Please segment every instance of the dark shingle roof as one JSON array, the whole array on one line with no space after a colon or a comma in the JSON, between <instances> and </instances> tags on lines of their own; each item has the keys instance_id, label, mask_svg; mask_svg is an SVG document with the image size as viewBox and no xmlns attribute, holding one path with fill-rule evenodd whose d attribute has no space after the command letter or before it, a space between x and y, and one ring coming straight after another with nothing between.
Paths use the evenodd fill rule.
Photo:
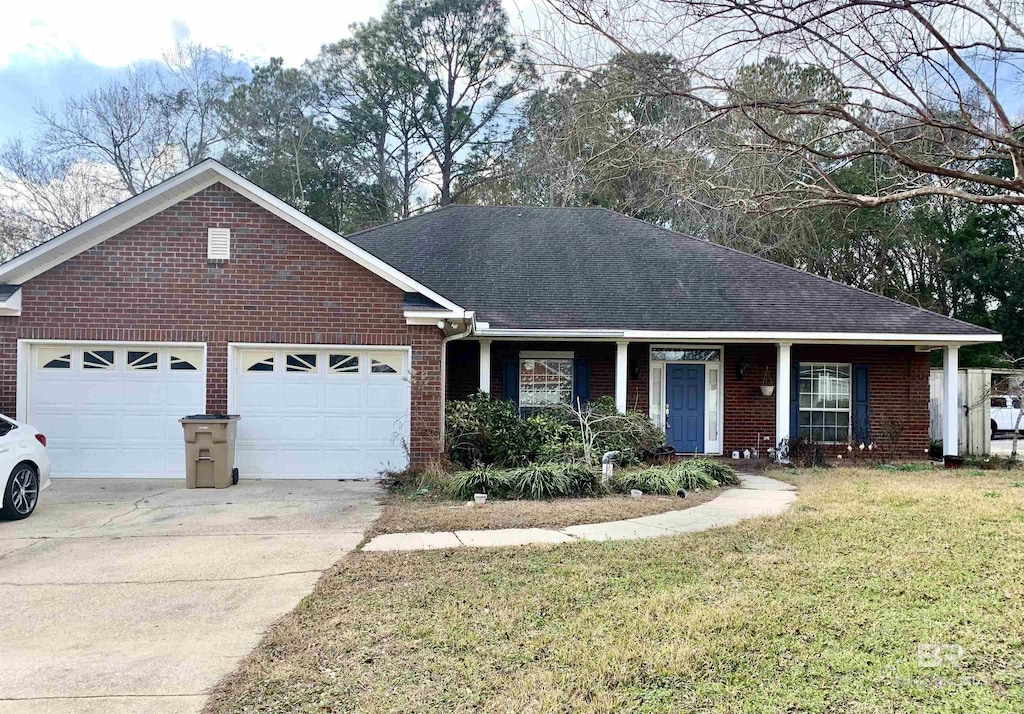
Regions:
<instances>
[{"instance_id":1,"label":"dark shingle roof","mask_svg":"<svg viewBox=\"0 0 1024 714\"><path fill-rule=\"evenodd\" d=\"M951 334L991 334L989 330L602 209L451 206L413 218L353 234L348 239L440 294L476 314L493 328L776 331Z\"/></svg>"},{"instance_id":2,"label":"dark shingle roof","mask_svg":"<svg viewBox=\"0 0 1024 714\"><path fill-rule=\"evenodd\" d=\"M447 308L439 304L427 297L419 293L411 292L405 292L403 298L403 309L415 311L442 311L447 312Z\"/></svg>"}]
</instances>

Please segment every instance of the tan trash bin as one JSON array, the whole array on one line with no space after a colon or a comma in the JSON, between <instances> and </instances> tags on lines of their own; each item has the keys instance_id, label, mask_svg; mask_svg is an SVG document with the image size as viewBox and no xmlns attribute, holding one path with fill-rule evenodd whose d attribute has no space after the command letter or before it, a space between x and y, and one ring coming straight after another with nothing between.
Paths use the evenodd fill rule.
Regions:
<instances>
[{"instance_id":1,"label":"tan trash bin","mask_svg":"<svg viewBox=\"0 0 1024 714\"><path fill-rule=\"evenodd\" d=\"M237 482L238 474L235 464L235 443L238 415L207 414L189 416L178 420L183 427L186 450L186 488L226 488Z\"/></svg>"}]
</instances>

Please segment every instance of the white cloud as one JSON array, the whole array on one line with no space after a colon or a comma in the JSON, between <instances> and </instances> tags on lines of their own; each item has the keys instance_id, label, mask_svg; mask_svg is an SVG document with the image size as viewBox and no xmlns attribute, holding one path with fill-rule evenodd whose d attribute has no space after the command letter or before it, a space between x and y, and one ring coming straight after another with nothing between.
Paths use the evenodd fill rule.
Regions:
<instances>
[{"instance_id":1,"label":"white cloud","mask_svg":"<svg viewBox=\"0 0 1024 714\"><path fill-rule=\"evenodd\" d=\"M44 0L40 2L16 2L4 8L4 19L0 26L0 69L13 63L43 63L75 57L104 67L119 67L139 60L158 59L185 34L195 41L214 47L225 46L243 60L264 61L273 56L283 56L287 64L294 65L316 54L321 45L347 36L349 24L381 15L387 0L349 0L317 1L283 6L278 3L260 2L239 3L208 0L177 0L171 3L153 2L133 3L105 0L58 2Z\"/></svg>"}]
</instances>

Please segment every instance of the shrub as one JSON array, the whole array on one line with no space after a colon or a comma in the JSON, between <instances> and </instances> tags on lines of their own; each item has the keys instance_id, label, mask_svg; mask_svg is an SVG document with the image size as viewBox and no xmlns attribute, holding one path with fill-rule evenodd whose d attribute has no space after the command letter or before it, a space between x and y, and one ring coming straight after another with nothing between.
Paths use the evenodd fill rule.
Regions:
<instances>
[{"instance_id":1,"label":"shrub","mask_svg":"<svg viewBox=\"0 0 1024 714\"><path fill-rule=\"evenodd\" d=\"M677 477L670 466L658 466L621 472L616 481L617 488L624 492L633 489L637 489L646 493L666 495L674 495L678 489L677 482Z\"/></svg>"},{"instance_id":2,"label":"shrub","mask_svg":"<svg viewBox=\"0 0 1024 714\"><path fill-rule=\"evenodd\" d=\"M512 402L492 399L486 393L478 393L463 401L451 401L446 404L446 446L453 462L466 468L479 463L490 465L518 465L528 463L536 446L534 435L519 417L517 408Z\"/></svg>"},{"instance_id":3,"label":"shrub","mask_svg":"<svg viewBox=\"0 0 1024 714\"><path fill-rule=\"evenodd\" d=\"M674 464L670 468L676 484L676 490L680 489L693 490L713 488L716 486L715 481L706 468L706 460L694 459L692 460L682 460Z\"/></svg>"},{"instance_id":4,"label":"shrub","mask_svg":"<svg viewBox=\"0 0 1024 714\"><path fill-rule=\"evenodd\" d=\"M549 465L534 464L511 472L510 476L513 492L518 497L538 500L570 495L570 479L564 469Z\"/></svg>"},{"instance_id":5,"label":"shrub","mask_svg":"<svg viewBox=\"0 0 1024 714\"><path fill-rule=\"evenodd\" d=\"M686 460L679 460L669 464L642 469L621 472L616 481L616 487L623 491L638 489L646 493L666 495L674 495L679 489L692 490L714 488L717 482L721 485L737 485L739 481L731 467L708 458L695 458Z\"/></svg>"},{"instance_id":6,"label":"shrub","mask_svg":"<svg viewBox=\"0 0 1024 714\"><path fill-rule=\"evenodd\" d=\"M598 471L591 467L579 464L565 464L561 468L569 483L569 494L577 496L593 496L602 494L605 490Z\"/></svg>"},{"instance_id":7,"label":"shrub","mask_svg":"<svg viewBox=\"0 0 1024 714\"><path fill-rule=\"evenodd\" d=\"M461 471L452 478L450 487L452 495L457 498L468 499L477 493L484 493L496 498L503 498L508 496L512 489L510 474L504 471L481 469Z\"/></svg>"},{"instance_id":8,"label":"shrub","mask_svg":"<svg viewBox=\"0 0 1024 714\"><path fill-rule=\"evenodd\" d=\"M736 486L740 484L740 481L732 467L719 461L704 457L690 459L689 464L698 463L708 476L723 485Z\"/></svg>"},{"instance_id":9,"label":"shrub","mask_svg":"<svg viewBox=\"0 0 1024 714\"><path fill-rule=\"evenodd\" d=\"M612 398L600 398L585 406L579 415L568 409L551 409L540 411L524 419L520 418L516 405L509 401L493 400L485 393L477 393L466 400L449 402L446 406L446 448L452 462L466 468L479 464L507 467L524 466L531 463L549 463L596 462L605 451L621 452L620 464L626 466L639 463L648 457L652 449L664 443L665 435L644 415L636 412L617 414ZM587 425L585 431L580 425L581 415Z\"/></svg>"},{"instance_id":10,"label":"shrub","mask_svg":"<svg viewBox=\"0 0 1024 714\"><path fill-rule=\"evenodd\" d=\"M599 459L607 451L619 451L621 455L619 463L623 466L631 466L648 460L654 448L665 444L665 434L644 414L634 411L618 414L613 398L605 396L594 400L584 408L583 415L584 419L592 424L593 436L591 451L594 459Z\"/></svg>"}]
</instances>

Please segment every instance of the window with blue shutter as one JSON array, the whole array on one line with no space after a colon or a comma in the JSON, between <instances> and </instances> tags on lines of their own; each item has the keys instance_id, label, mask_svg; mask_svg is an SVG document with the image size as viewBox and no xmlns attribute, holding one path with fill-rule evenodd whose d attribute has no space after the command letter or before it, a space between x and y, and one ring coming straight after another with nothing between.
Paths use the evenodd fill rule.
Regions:
<instances>
[{"instance_id":1,"label":"window with blue shutter","mask_svg":"<svg viewBox=\"0 0 1024 714\"><path fill-rule=\"evenodd\" d=\"M852 404L852 424L854 440L859 443L871 443L870 431L869 386L869 370L867 365L853 365L852 384L853 399Z\"/></svg>"},{"instance_id":2,"label":"window with blue shutter","mask_svg":"<svg viewBox=\"0 0 1024 714\"><path fill-rule=\"evenodd\" d=\"M505 358L502 363L502 399L511 401L518 406L519 402L519 358Z\"/></svg>"},{"instance_id":3,"label":"window with blue shutter","mask_svg":"<svg viewBox=\"0 0 1024 714\"><path fill-rule=\"evenodd\" d=\"M586 405L590 399L590 371L589 360L585 358L574 358L573 402L572 407L576 408L581 405Z\"/></svg>"}]
</instances>

